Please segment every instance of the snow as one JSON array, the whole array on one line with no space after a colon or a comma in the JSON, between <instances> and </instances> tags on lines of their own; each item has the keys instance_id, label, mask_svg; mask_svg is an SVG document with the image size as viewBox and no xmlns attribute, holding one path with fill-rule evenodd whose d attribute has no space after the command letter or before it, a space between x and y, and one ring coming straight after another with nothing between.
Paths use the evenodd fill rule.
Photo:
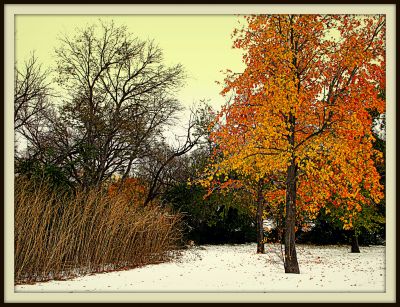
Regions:
<instances>
[{"instance_id":1,"label":"snow","mask_svg":"<svg viewBox=\"0 0 400 307\"><path fill-rule=\"evenodd\" d=\"M277 244L266 244L266 254L256 254L256 243L238 245L212 245L196 246L183 251L179 257L172 261L165 263L151 265L129 270L82 276L70 280L60 281L52 281L30 285L17 285L14 289L16 293L33 292L62 292L85 293L108 292L235 292L243 293L248 292L272 293L279 292L385 292L385 246L360 247L360 254L350 253L350 246L325 246L297 245L297 252L300 269L300 274L285 274L281 257L281 246Z\"/></svg>"}]
</instances>

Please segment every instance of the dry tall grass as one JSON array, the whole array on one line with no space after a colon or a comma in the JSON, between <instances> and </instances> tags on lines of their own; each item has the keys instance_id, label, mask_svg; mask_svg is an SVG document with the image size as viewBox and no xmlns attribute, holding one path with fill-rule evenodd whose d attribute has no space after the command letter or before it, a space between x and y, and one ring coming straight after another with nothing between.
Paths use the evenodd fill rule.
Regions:
<instances>
[{"instance_id":1,"label":"dry tall grass","mask_svg":"<svg viewBox=\"0 0 400 307\"><path fill-rule=\"evenodd\" d=\"M16 179L15 194L15 284L56 279L63 279L82 274L135 267L145 264L166 261L172 256L177 243L181 238L180 225L181 217L156 207L138 208L127 202L125 197L111 196L99 190L81 191L72 195L53 193L45 183L33 184L26 180Z\"/></svg>"}]
</instances>

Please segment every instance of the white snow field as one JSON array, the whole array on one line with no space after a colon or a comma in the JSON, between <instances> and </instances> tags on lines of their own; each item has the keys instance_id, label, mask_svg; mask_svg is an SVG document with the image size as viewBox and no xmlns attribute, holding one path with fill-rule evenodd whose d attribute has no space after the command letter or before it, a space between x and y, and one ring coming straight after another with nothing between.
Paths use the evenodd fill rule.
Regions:
<instances>
[{"instance_id":1,"label":"white snow field","mask_svg":"<svg viewBox=\"0 0 400 307\"><path fill-rule=\"evenodd\" d=\"M350 253L350 246L323 246L297 245L297 251L300 270L300 274L285 274L281 257L281 247L277 244L266 244L266 254L256 254L256 243L239 245L211 245L197 246L182 251L182 255L171 262L151 265L124 271L119 271L83 276L64 281L52 281L30 285L21 285L15 286L15 293L30 292L72 292L76 293L99 292L241 292L358 292L385 292L385 246L379 246L361 247L361 253L357 254Z\"/></svg>"}]
</instances>

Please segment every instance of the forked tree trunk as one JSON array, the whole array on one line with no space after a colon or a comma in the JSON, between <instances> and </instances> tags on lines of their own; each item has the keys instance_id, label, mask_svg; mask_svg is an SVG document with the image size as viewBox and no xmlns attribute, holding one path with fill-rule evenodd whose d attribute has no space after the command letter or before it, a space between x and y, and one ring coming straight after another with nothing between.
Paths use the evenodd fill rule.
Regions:
<instances>
[{"instance_id":1,"label":"forked tree trunk","mask_svg":"<svg viewBox=\"0 0 400 307\"><path fill-rule=\"evenodd\" d=\"M295 228L296 206L296 167L295 162L293 157L289 166L288 167L287 172L286 205L286 216L284 237L285 249L284 265L285 269L285 273L293 273L300 274L295 245Z\"/></svg>"},{"instance_id":2,"label":"forked tree trunk","mask_svg":"<svg viewBox=\"0 0 400 307\"><path fill-rule=\"evenodd\" d=\"M358 237L354 231L351 238L351 253L360 253L360 251L358 241Z\"/></svg>"},{"instance_id":3,"label":"forked tree trunk","mask_svg":"<svg viewBox=\"0 0 400 307\"><path fill-rule=\"evenodd\" d=\"M263 219L263 211L264 199L262 193L262 182L261 179L258 187L257 204L256 221L257 241L257 253L259 253L264 254L265 252L264 242Z\"/></svg>"}]
</instances>

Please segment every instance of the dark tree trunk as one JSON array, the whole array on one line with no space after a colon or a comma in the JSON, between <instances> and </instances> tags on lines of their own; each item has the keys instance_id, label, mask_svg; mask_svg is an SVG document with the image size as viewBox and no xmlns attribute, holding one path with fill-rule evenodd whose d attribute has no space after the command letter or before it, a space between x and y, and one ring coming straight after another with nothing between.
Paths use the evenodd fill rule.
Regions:
<instances>
[{"instance_id":1,"label":"dark tree trunk","mask_svg":"<svg viewBox=\"0 0 400 307\"><path fill-rule=\"evenodd\" d=\"M286 202L286 220L284 236L285 246L285 260L284 258L285 273L293 273L300 274L299 269L295 245L295 227L296 205L296 169L295 164L292 158L292 162L288 168L287 173L287 179Z\"/></svg>"},{"instance_id":2,"label":"dark tree trunk","mask_svg":"<svg viewBox=\"0 0 400 307\"><path fill-rule=\"evenodd\" d=\"M263 211L264 199L262 193L262 182L261 179L258 187L257 206L256 218L257 244L257 253L259 253L264 254L265 252L264 242L263 219Z\"/></svg>"},{"instance_id":3,"label":"dark tree trunk","mask_svg":"<svg viewBox=\"0 0 400 307\"><path fill-rule=\"evenodd\" d=\"M297 170L294 153L293 152L290 162L287 169L286 186L286 208L285 229L284 234L285 252L284 265L285 269L285 273L293 273L300 274L295 245L295 233L296 211L296 188ZM289 143L292 148L294 147L295 119L294 115L290 114L289 118L290 128L290 134L288 138Z\"/></svg>"},{"instance_id":4,"label":"dark tree trunk","mask_svg":"<svg viewBox=\"0 0 400 307\"><path fill-rule=\"evenodd\" d=\"M359 245L358 242L358 238L355 232L353 232L351 240L351 253L360 253Z\"/></svg>"},{"instance_id":5,"label":"dark tree trunk","mask_svg":"<svg viewBox=\"0 0 400 307\"><path fill-rule=\"evenodd\" d=\"M295 148L295 133L296 119L294 114L291 111L288 118L289 130L288 141L292 151L291 159L287 169L286 186L286 212L284 236L285 252L284 261L285 273L300 274L295 245L295 233L296 211L296 193L297 169L294 152ZM295 45L292 25L293 19L293 15L290 18L290 37L292 48L294 55L297 54L297 42ZM296 56L292 56L292 65L297 68L297 60ZM297 86L298 94L300 91L300 80ZM296 82L294 76L292 81Z\"/></svg>"}]
</instances>

